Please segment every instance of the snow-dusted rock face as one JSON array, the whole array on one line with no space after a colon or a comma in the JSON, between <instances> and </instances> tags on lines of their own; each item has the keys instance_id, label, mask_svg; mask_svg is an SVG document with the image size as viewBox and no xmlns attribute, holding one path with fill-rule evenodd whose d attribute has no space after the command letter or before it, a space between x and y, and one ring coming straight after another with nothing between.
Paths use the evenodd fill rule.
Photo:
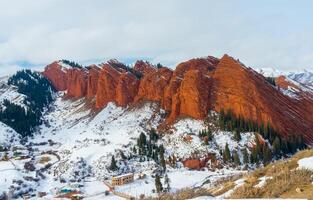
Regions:
<instances>
[{"instance_id":1,"label":"snow-dusted rock face","mask_svg":"<svg viewBox=\"0 0 313 200\"><path fill-rule=\"evenodd\" d=\"M291 73L287 76L290 78L295 81L313 89L313 72L305 70L302 72L298 72L300 73L294 72L296 73Z\"/></svg>"}]
</instances>

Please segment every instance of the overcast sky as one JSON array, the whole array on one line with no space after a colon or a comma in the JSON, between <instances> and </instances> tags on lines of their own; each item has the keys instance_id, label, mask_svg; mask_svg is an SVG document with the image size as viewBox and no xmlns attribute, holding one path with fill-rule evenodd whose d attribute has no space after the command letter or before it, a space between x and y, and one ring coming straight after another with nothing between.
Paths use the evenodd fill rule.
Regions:
<instances>
[{"instance_id":1,"label":"overcast sky","mask_svg":"<svg viewBox=\"0 0 313 200\"><path fill-rule=\"evenodd\" d=\"M313 4L311 0L296 1L292 0L264 0L260 1L240 0L148 0L0 0L0 75L7 73L22 67L31 67L39 68L55 60L64 58L84 63L101 62L111 58L117 58L126 62L131 62L138 58L147 59L154 63L160 62L173 67L178 63L193 57L199 57L209 55L220 57L225 53L239 59L248 66L260 68L271 67L282 70L313 69Z\"/></svg>"}]
</instances>

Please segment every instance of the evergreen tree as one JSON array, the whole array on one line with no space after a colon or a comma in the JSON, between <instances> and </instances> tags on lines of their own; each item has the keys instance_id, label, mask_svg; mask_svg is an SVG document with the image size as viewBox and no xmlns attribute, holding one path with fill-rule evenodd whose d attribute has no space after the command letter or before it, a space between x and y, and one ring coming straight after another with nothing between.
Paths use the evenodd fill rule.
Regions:
<instances>
[{"instance_id":1,"label":"evergreen tree","mask_svg":"<svg viewBox=\"0 0 313 200\"><path fill-rule=\"evenodd\" d=\"M248 152L246 148L245 147L242 151L243 157L243 162L244 164L248 164L249 162L249 157Z\"/></svg>"},{"instance_id":2,"label":"evergreen tree","mask_svg":"<svg viewBox=\"0 0 313 200\"><path fill-rule=\"evenodd\" d=\"M156 142L159 138L159 136L156 131L156 130L152 128L149 132L149 137L150 141Z\"/></svg>"},{"instance_id":3,"label":"evergreen tree","mask_svg":"<svg viewBox=\"0 0 313 200\"><path fill-rule=\"evenodd\" d=\"M124 151L120 151L121 158L124 160L128 159L127 158L123 152Z\"/></svg>"},{"instance_id":4,"label":"evergreen tree","mask_svg":"<svg viewBox=\"0 0 313 200\"><path fill-rule=\"evenodd\" d=\"M259 136L256 132L255 137L255 150L254 154L256 155L253 155L256 160L254 161L257 162L259 161L259 159L263 159L263 154L262 149L263 151L262 146L260 142Z\"/></svg>"},{"instance_id":5,"label":"evergreen tree","mask_svg":"<svg viewBox=\"0 0 313 200\"><path fill-rule=\"evenodd\" d=\"M164 147L162 146L161 145L159 151L160 163L163 169L163 173L164 172L166 171L166 164L164 156Z\"/></svg>"},{"instance_id":6,"label":"evergreen tree","mask_svg":"<svg viewBox=\"0 0 313 200\"><path fill-rule=\"evenodd\" d=\"M237 152L233 152L233 157L235 165L238 166L241 164L239 156Z\"/></svg>"},{"instance_id":7,"label":"evergreen tree","mask_svg":"<svg viewBox=\"0 0 313 200\"><path fill-rule=\"evenodd\" d=\"M160 63L159 62L156 66L158 69L162 68L164 66Z\"/></svg>"},{"instance_id":8,"label":"evergreen tree","mask_svg":"<svg viewBox=\"0 0 313 200\"><path fill-rule=\"evenodd\" d=\"M231 157L230 151L229 148L228 143L226 143L225 148L223 152L223 159L226 164L228 161L230 161Z\"/></svg>"},{"instance_id":9,"label":"evergreen tree","mask_svg":"<svg viewBox=\"0 0 313 200\"><path fill-rule=\"evenodd\" d=\"M279 138L277 137L276 137L272 145L273 149L273 154L277 156L279 156L281 153L281 143Z\"/></svg>"},{"instance_id":10,"label":"evergreen tree","mask_svg":"<svg viewBox=\"0 0 313 200\"><path fill-rule=\"evenodd\" d=\"M164 180L164 184L166 187L167 192L170 192L171 187L170 186L170 180L167 174L165 174Z\"/></svg>"},{"instance_id":11,"label":"evergreen tree","mask_svg":"<svg viewBox=\"0 0 313 200\"><path fill-rule=\"evenodd\" d=\"M117 170L116 160L115 159L114 154L111 159L110 170L114 171Z\"/></svg>"},{"instance_id":12,"label":"evergreen tree","mask_svg":"<svg viewBox=\"0 0 313 200\"><path fill-rule=\"evenodd\" d=\"M207 130L207 132L208 140L211 141L213 140L213 136L212 131L209 127Z\"/></svg>"},{"instance_id":13,"label":"evergreen tree","mask_svg":"<svg viewBox=\"0 0 313 200\"><path fill-rule=\"evenodd\" d=\"M271 161L272 157L272 153L270 149L266 143L264 146L263 144L263 162L265 165L269 163Z\"/></svg>"},{"instance_id":14,"label":"evergreen tree","mask_svg":"<svg viewBox=\"0 0 313 200\"><path fill-rule=\"evenodd\" d=\"M160 179L160 176L157 174L155 177L155 186L157 193L159 193L163 191L163 187Z\"/></svg>"},{"instance_id":15,"label":"evergreen tree","mask_svg":"<svg viewBox=\"0 0 313 200\"><path fill-rule=\"evenodd\" d=\"M143 149L145 146L147 142L146 139L146 135L143 133L141 133L137 142L138 147Z\"/></svg>"},{"instance_id":16,"label":"evergreen tree","mask_svg":"<svg viewBox=\"0 0 313 200\"><path fill-rule=\"evenodd\" d=\"M259 156L258 151L256 146L252 148L252 150L250 158L250 162L253 163L257 163L259 161L259 157L257 156Z\"/></svg>"},{"instance_id":17,"label":"evergreen tree","mask_svg":"<svg viewBox=\"0 0 313 200\"><path fill-rule=\"evenodd\" d=\"M241 139L241 135L239 129L235 129L234 133L234 137L235 141L239 142Z\"/></svg>"}]
</instances>

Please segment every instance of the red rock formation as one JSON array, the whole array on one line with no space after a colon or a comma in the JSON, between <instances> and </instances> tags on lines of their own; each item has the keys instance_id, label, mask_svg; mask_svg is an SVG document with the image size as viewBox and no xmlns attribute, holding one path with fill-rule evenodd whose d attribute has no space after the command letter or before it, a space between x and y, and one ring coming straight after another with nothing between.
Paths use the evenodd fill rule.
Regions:
<instances>
[{"instance_id":1,"label":"red rock formation","mask_svg":"<svg viewBox=\"0 0 313 200\"><path fill-rule=\"evenodd\" d=\"M59 63L59 61L56 61L47 66L46 67L43 73L43 75L49 79L52 83L56 90L61 91L67 90L67 78L66 71Z\"/></svg>"},{"instance_id":2,"label":"red rock formation","mask_svg":"<svg viewBox=\"0 0 313 200\"><path fill-rule=\"evenodd\" d=\"M157 69L147 62L139 61L134 65L134 71L144 74L140 79L124 65L115 60L111 60L100 68L93 66L89 68L64 68L57 62L48 65L43 73L53 84L57 90L66 90L69 97L96 97L96 108L103 108L110 102L114 102L120 106L125 106L146 100L160 102L161 107L170 113L165 123L171 124L179 117L187 116L203 120L207 115L209 110L217 111L231 109L236 115L258 123L270 124L279 132L284 135L291 133L296 134L302 134L308 143L313 143L313 98L311 93L300 90L298 99L291 98L267 82L263 76L246 67L237 60L225 55L221 60L212 57L193 59L179 64L174 71L164 67ZM290 86L281 76L276 82L281 88Z\"/></svg>"},{"instance_id":3,"label":"red rock formation","mask_svg":"<svg viewBox=\"0 0 313 200\"><path fill-rule=\"evenodd\" d=\"M87 73L88 73L86 69L78 68L64 67L62 63L60 61L56 61L46 67L43 73L43 75L47 77L52 83L56 89L56 90L61 91L67 90L67 96L70 97L80 98L86 96L87 90Z\"/></svg>"},{"instance_id":4,"label":"red rock formation","mask_svg":"<svg viewBox=\"0 0 313 200\"><path fill-rule=\"evenodd\" d=\"M125 72L120 75L118 83L116 90L116 101L117 105L122 106L126 106L133 102L135 97L136 96L138 91L139 81L134 75L128 72Z\"/></svg>"},{"instance_id":5,"label":"red rock formation","mask_svg":"<svg viewBox=\"0 0 313 200\"><path fill-rule=\"evenodd\" d=\"M132 74L123 69L111 66L110 64L104 64L100 73L98 83L98 87L96 101L96 107L101 108L105 106L110 102L114 102L121 106L125 106L133 102L134 98L137 93L139 82L139 80Z\"/></svg>"},{"instance_id":6,"label":"red rock formation","mask_svg":"<svg viewBox=\"0 0 313 200\"><path fill-rule=\"evenodd\" d=\"M88 98L92 98L95 97L98 89L98 82L100 71L101 69L95 65L93 65L88 68L89 70L87 84L87 96Z\"/></svg>"},{"instance_id":7,"label":"red rock formation","mask_svg":"<svg viewBox=\"0 0 313 200\"><path fill-rule=\"evenodd\" d=\"M144 75L140 82L138 94L135 99L136 99L136 102L143 100L156 101L160 102L162 99L164 95L164 89L168 84L171 78L173 73L170 69L163 67L161 68L156 70L150 71L152 72L145 75Z\"/></svg>"},{"instance_id":8,"label":"red rock formation","mask_svg":"<svg viewBox=\"0 0 313 200\"><path fill-rule=\"evenodd\" d=\"M202 166L201 160L199 159L188 159L184 161L183 162L184 167L195 170L199 170L205 166Z\"/></svg>"},{"instance_id":9,"label":"red rock formation","mask_svg":"<svg viewBox=\"0 0 313 200\"><path fill-rule=\"evenodd\" d=\"M211 74L214 70L216 65L218 64L219 60L213 57L203 58L193 59L183 63L179 64L174 72L170 82L165 89L164 96L162 104L165 110L171 111L170 117L166 120L170 123L174 121L177 117L182 116L188 116L193 117L197 119L201 119L205 117L207 113L210 104L209 99L211 84Z\"/></svg>"},{"instance_id":10,"label":"red rock formation","mask_svg":"<svg viewBox=\"0 0 313 200\"><path fill-rule=\"evenodd\" d=\"M155 72L157 70L153 65L146 61L139 60L138 62L137 60L134 66L134 70L139 72L144 75L146 75L150 73L151 72Z\"/></svg>"},{"instance_id":11,"label":"red rock formation","mask_svg":"<svg viewBox=\"0 0 313 200\"><path fill-rule=\"evenodd\" d=\"M276 86L277 84L280 88L287 89L290 87L296 89L296 90L300 90L300 88L298 86L291 82L287 80L288 79L284 76L280 76L275 79Z\"/></svg>"},{"instance_id":12,"label":"red rock formation","mask_svg":"<svg viewBox=\"0 0 313 200\"><path fill-rule=\"evenodd\" d=\"M184 167L195 170L199 170L207 165L208 161L211 161L211 164L216 165L217 163L216 164L215 154L209 153L209 154L205 156L205 157L201 159L197 158L193 158L184 160L183 163Z\"/></svg>"},{"instance_id":13,"label":"red rock formation","mask_svg":"<svg viewBox=\"0 0 313 200\"><path fill-rule=\"evenodd\" d=\"M311 123L313 123L313 118L311 113L313 113L313 91L305 86L301 84L295 82L289 79L284 76L280 76L276 78L275 82L279 89L280 90L284 89L282 90L288 91L289 95L291 93L292 98L291 99L294 103L295 104L301 108L299 108L301 111L303 119L304 118Z\"/></svg>"},{"instance_id":14,"label":"red rock formation","mask_svg":"<svg viewBox=\"0 0 313 200\"><path fill-rule=\"evenodd\" d=\"M309 137L313 135L313 121L308 119L306 116L313 116L301 108L300 103L297 102L289 97L284 95L270 84L266 82L265 78L251 69L245 67L238 61L226 55L225 54L218 64L214 73L214 81L212 97L213 109L219 112L222 109L230 109L238 116L242 116L246 119L265 124L269 122L277 131L285 136L290 133L295 134L303 134L303 135L307 142L313 142L313 137Z\"/></svg>"},{"instance_id":15,"label":"red rock formation","mask_svg":"<svg viewBox=\"0 0 313 200\"><path fill-rule=\"evenodd\" d=\"M67 80L67 95L68 97L81 98L86 96L87 92L87 78L88 74L87 69L73 68L69 69L68 68L67 75L68 79Z\"/></svg>"}]
</instances>

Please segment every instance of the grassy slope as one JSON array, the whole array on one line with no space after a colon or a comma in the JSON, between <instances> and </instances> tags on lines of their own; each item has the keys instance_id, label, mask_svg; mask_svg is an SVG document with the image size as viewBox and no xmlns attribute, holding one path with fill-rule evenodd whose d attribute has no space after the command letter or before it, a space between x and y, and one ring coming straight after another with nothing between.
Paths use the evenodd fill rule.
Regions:
<instances>
[{"instance_id":1,"label":"grassy slope","mask_svg":"<svg viewBox=\"0 0 313 200\"><path fill-rule=\"evenodd\" d=\"M243 178L247 179L246 180L244 185L235 189L230 198L275 198L279 197L286 198L286 197L293 198L304 198L313 199L313 171L303 170L297 170L298 165L297 162L300 159L307 157L313 156L313 149L312 149L299 152L290 159L273 163L263 168L256 170L252 173ZM268 179L263 187L254 187L260 182L259 178L264 177L272 177L272 179Z\"/></svg>"}]
</instances>

